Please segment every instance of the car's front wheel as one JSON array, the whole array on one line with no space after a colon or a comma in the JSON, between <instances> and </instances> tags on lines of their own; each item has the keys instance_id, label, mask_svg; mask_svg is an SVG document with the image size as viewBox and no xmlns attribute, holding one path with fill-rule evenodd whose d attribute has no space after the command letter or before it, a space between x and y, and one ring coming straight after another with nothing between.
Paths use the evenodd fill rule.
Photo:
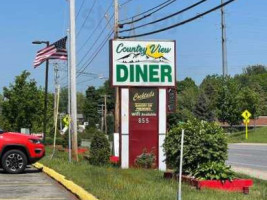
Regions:
<instances>
[{"instance_id":1,"label":"car's front wheel","mask_svg":"<svg viewBox=\"0 0 267 200\"><path fill-rule=\"evenodd\" d=\"M27 165L27 158L25 154L22 151L18 150L10 150L6 152L2 158L2 161L1 161L3 169L9 173L14 174L22 173L25 169Z\"/></svg>"}]
</instances>

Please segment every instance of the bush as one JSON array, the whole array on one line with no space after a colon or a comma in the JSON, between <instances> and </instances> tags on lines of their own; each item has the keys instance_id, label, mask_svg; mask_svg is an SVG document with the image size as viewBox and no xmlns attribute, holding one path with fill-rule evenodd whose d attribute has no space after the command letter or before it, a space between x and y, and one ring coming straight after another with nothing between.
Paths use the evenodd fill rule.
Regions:
<instances>
[{"instance_id":1,"label":"bush","mask_svg":"<svg viewBox=\"0 0 267 200\"><path fill-rule=\"evenodd\" d=\"M89 127L87 126L83 133L80 133L81 139L85 139L92 140L92 139L95 134L99 134L103 132L101 132L97 129L93 127Z\"/></svg>"},{"instance_id":2,"label":"bush","mask_svg":"<svg viewBox=\"0 0 267 200\"><path fill-rule=\"evenodd\" d=\"M45 145L52 145L53 143L53 139L50 137L46 137L45 140Z\"/></svg>"},{"instance_id":3,"label":"bush","mask_svg":"<svg viewBox=\"0 0 267 200\"><path fill-rule=\"evenodd\" d=\"M230 166L225 166L225 164L223 163L209 162L201 165L199 167L195 172L193 175L196 178L202 180L219 180L223 181L228 180L232 181L234 177L234 173L230 168Z\"/></svg>"},{"instance_id":4,"label":"bush","mask_svg":"<svg viewBox=\"0 0 267 200\"><path fill-rule=\"evenodd\" d=\"M153 150L152 152L148 152L146 151L148 150L144 149L143 153L136 158L135 163L136 167L148 169L153 168L155 165L156 157L154 153L153 154Z\"/></svg>"},{"instance_id":5,"label":"bush","mask_svg":"<svg viewBox=\"0 0 267 200\"><path fill-rule=\"evenodd\" d=\"M92 139L90 152L90 156L89 160L90 164L98 166L102 166L105 165L109 163L110 153L110 146L108 140L104 134L102 133L98 133L100 134L95 134Z\"/></svg>"},{"instance_id":6,"label":"bush","mask_svg":"<svg viewBox=\"0 0 267 200\"><path fill-rule=\"evenodd\" d=\"M167 161L168 166L178 171L180 162L180 153L181 135L182 129L185 129L184 144L183 174L194 174L198 167L209 162L224 163L227 158L227 141L226 136L223 132L223 129L219 127L216 123L210 123L203 121L199 121L195 119L183 124L178 125L170 130L166 138L164 145L165 152L167 157L166 161Z\"/></svg>"}]
</instances>

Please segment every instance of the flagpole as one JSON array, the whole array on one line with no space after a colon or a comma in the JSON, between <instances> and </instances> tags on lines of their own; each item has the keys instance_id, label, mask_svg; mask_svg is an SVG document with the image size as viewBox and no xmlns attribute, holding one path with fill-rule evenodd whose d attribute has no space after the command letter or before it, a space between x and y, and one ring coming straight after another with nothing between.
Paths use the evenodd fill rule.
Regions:
<instances>
[{"instance_id":1,"label":"flagpole","mask_svg":"<svg viewBox=\"0 0 267 200\"><path fill-rule=\"evenodd\" d=\"M74 160L78 161L78 152L77 133L77 105L76 86L76 48L75 21L75 0L70 0L70 50L70 74L71 94L71 118L72 138L72 151Z\"/></svg>"}]
</instances>

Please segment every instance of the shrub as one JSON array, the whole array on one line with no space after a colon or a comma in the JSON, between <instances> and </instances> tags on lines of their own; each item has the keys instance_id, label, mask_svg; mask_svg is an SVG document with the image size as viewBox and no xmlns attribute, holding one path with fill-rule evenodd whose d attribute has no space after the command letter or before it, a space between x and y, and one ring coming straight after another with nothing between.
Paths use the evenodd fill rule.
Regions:
<instances>
[{"instance_id":1,"label":"shrub","mask_svg":"<svg viewBox=\"0 0 267 200\"><path fill-rule=\"evenodd\" d=\"M108 140L104 134L102 133L98 133L100 134L95 134L92 139L90 152L90 156L89 160L90 164L98 166L102 166L105 165L109 163L110 153L110 146Z\"/></svg>"},{"instance_id":2,"label":"shrub","mask_svg":"<svg viewBox=\"0 0 267 200\"><path fill-rule=\"evenodd\" d=\"M45 140L45 145L52 145L53 143L53 139L50 137L46 137Z\"/></svg>"},{"instance_id":3,"label":"shrub","mask_svg":"<svg viewBox=\"0 0 267 200\"><path fill-rule=\"evenodd\" d=\"M148 150L144 149L143 153L136 158L135 163L136 167L142 168L149 169L153 167L154 167L156 159L156 157L154 153L153 154L153 150L152 152L148 152L146 151Z\"/></svg>"},{"instance_id":4,"label":"shrub","mask_svg":"<svg viewBox=\"0 0 267 200\"><path fill-rule=\"evenodd\" d=\"M209 162L224 163L227 158L227 143L226 136L221 128L215 123L210 123L203 121L199 121L194 119L182 124L178 125L170 130L166 138L164 145L165 152L167 157L166 161L167 161L168 166L178 171L180 162L180 155L181 133L183 128L185 130L184 145L183 174L193 174L198 167Z\"/></svg>"},{"instance_id":5,"label":"shrub","mask_svg":"<svg viewBox=\"0 0 267 200\"><path fill-rule=\"evenodd\" d=\"M85 139L92 140L93 136L96 134L103 133L101 132L97 129L93 127L89 127L87 126L83 133L80 133L81 139Z\"/></svg>"},{"instance_id":6,"label":"shrub","mask_svg":"<svg viewBox=\"0 0 267 200\"><path fill-rule=\"evenodd\" d=\"M202 180L219 180L223 181L228 180L232 181L234 177L234 173L230 168L230 166L227 166L223 163L209 162L201 165L196 170L193 175L196 178Z\"/></svg>"}]
</instances>

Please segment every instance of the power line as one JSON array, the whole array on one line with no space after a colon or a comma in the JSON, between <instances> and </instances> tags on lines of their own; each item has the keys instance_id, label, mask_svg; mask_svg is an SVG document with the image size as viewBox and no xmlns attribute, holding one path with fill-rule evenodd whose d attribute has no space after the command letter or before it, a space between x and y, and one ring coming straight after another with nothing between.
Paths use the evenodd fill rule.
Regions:
<instances>
[{"instance_id":1,"label":"power line","mask_svg":"<svg viewBox=\"0 0 267 200\"><path fill-rule=\"evenodd\" d=\"M110 22L114 15L109 19L109 20L106 25L102 30L101 32L98 36L96 40L95 40L93 44L82 58L79 62L78 65L79 67L80 63L81 65L83 61L88 55L92 50L93 48L99 40L108 26L109 22Z\"/></svg>"},{"instance_id":2,"label":"power line","mask_svg":"<svg viewBox=\"0 0 267 200\"><path fill-rule=\"evenodd\" d=\"M152 8L148 10L133 16L119 21L121 22L129 20L133 20L131 19L138 17L147 13L154 10L171 1L174 1L172 0L169 0L165 1L157 6Z\"/></svg>"},{"instance_id":3,"label":"power line","mask_svg":"<svg viewBox=\"0 0 267 200\"><path fill-rule=\"evenodd\" d=\"M82 74L86 69L87 68L88 68L93 61L97 56L103 48L106 43L109 39L113 33L114 31L112 30L105 39L102 43L100 47L96 53L91 57L91 61L89 58L88 61L89 61L88 64L83 66L81 70L80 69L78 73L79 73L77 77L79 77L81 72Z\"/></svg>"},{"instance_id":4,"label":"power line","mask_svg":"<svg viewBox=\"0 0 267 200\"><path fill-rule=\"evenodd\" d=\"M84 27L87 21L87 20L89 17L96 3L96 0L94 0L94 1L90 9L89 10L89 11L84 21L77 34L77 38Z\"/></svg>"},{"instance_id":5,"label":"power line","mask_svg":"<svg viewBox=\"0 0 267 200\"><path fill-rule=\"evenodd\" d=\"M148 17L149 17L154 14L168 6L176 1L177 0L173 0L169 2L161 7L160 7L154 11L150 13L145 15L142 17L138 18L138 19L127 22L120 24L120 26L132 24L136 22L140 21ZM126 31L127 30L123 31L126 32Z\"/></svg>"},{"instance_id":6,"label":"power line","mask_svg":"<svg viewBox=\"0 0 267 200\"><path fill-rule=\"evenodd\" d=\"M85 2L85 0L83 0L76 15L76 19L77 19L82 9Z\"/></svg>"},{"instance_id":7,"label":"power line","mask_svg":"<svg viewBox=\"0 0 267 200\"><path fill-rule=\"evenodd\" d=\"M172 17L176 16L185 12L203 3L207 1L208 0L202 0L194 4L179 11L167 16L151 22L137 26L133 28L128 29L120 31L120 33L127 32L134 30L150 25L163 21Z\"/></svg>"},{"instance_id":8,"label":"power line","mask_svg":"<svg viewBox=\"0 0 267 200\"><path fill-rule=\"evenodd\" d=\"M113 4L111 1L111 3L103 16L95 28L88 37L82 46L78 49L78 53L81 51L88 42L91 38L92 39L93 34L95 34L95 33L98 28L98 26L99 28L101 24L105 18L105 17L107 14L110 8L111 8Z\"/></svg>"},{"instance_id":9,"label":"power line","mask_svg":"<svg viewBox=\"0 0 267 200\"><path fill-rule=\"evenodd\" d=\"M120 7L122 7L129 3L133 1L134 0L129 0L125 2L120 5Z\"/></svg>"},{"instance_id":10,"label":"power line","mask_svg":"<svg viewBox=\"0 0 267 200\"><path fill-rule=\"evenodd\" d=\"M141 34L130 36L124 36L118 37L121 39L134 38L144 36L155 34L161 32L177 27L188 23L195 20L208 14L221 8L222 7L227 5L237 0L230 0L226 2L207 11L203 13L196 15L196 16L186 20L165 28L154 31Z\"/></svg>"}]
</instances>

